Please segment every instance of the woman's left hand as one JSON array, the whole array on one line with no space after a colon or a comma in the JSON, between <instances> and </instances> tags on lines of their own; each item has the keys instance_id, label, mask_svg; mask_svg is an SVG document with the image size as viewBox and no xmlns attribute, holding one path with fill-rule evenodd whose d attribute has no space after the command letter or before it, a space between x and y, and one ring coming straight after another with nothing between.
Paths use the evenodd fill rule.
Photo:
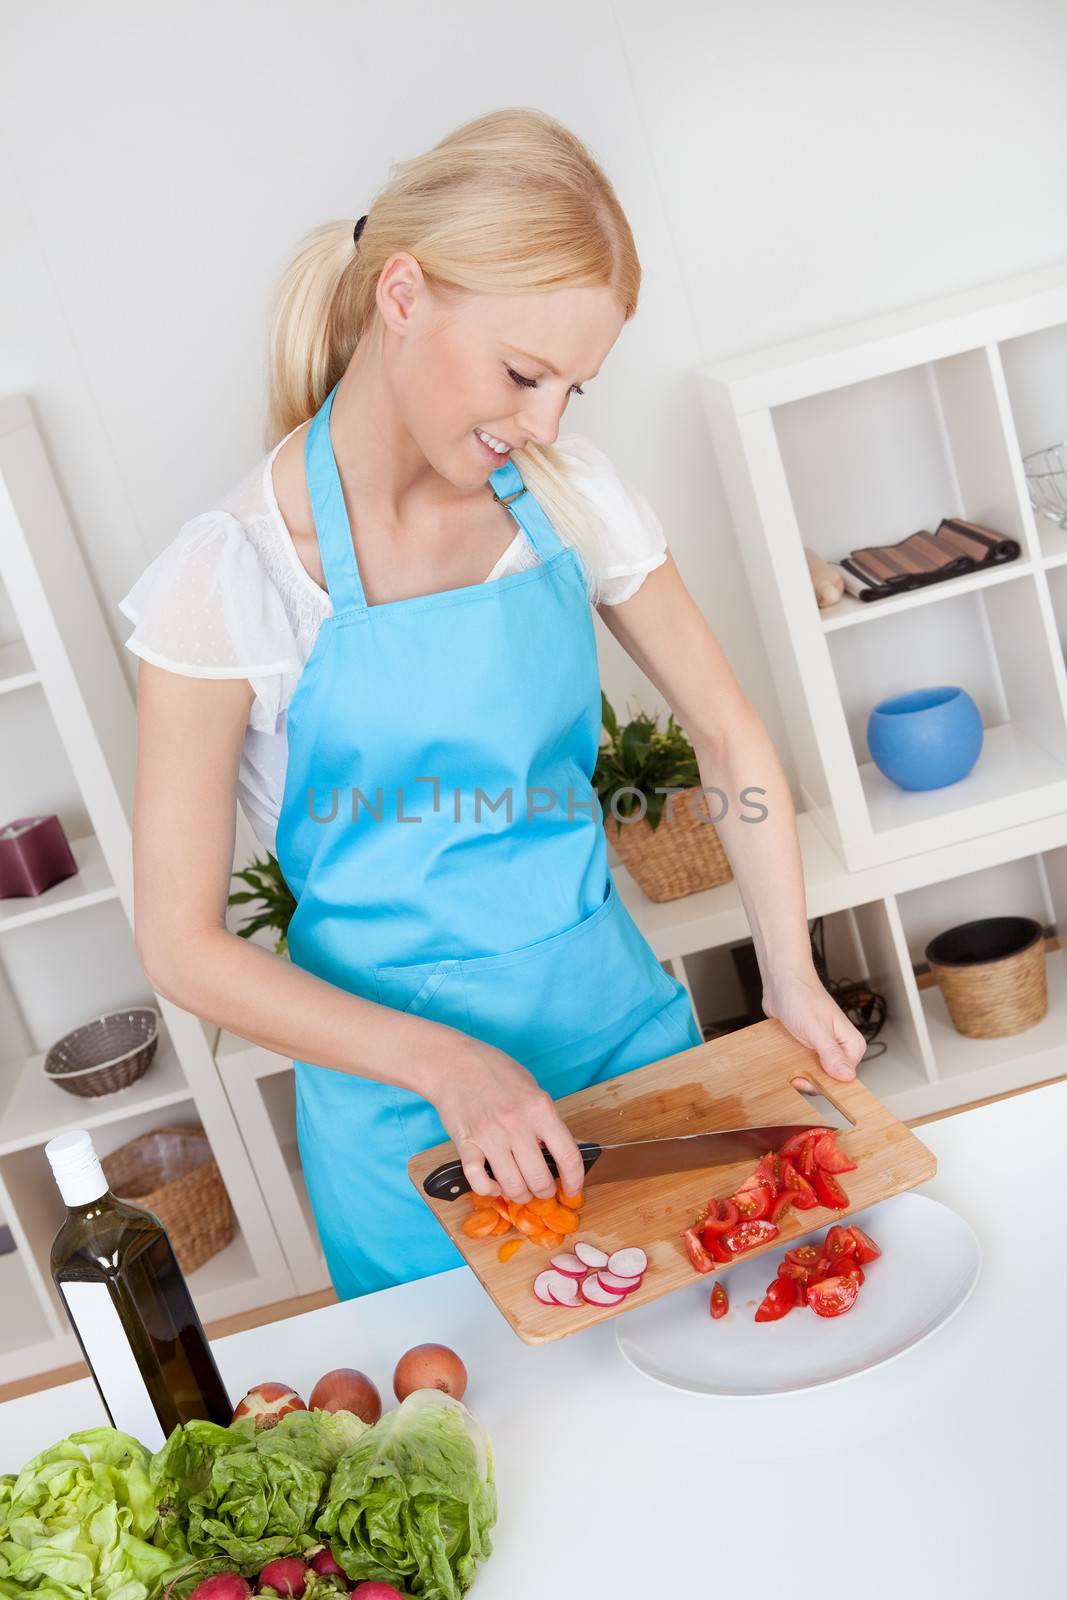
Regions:
<instances>
[{"instance_id":1,"label":"woman's left hand","mask_svg":"<svg viewBox=\"0 0 1067 1600\"><path fill-rule=\"evenodd\" d=\"M778 1019L798 1041L817 1052L821 1068L831 1077L846 1081L856 1078L856 1066L866 1052L865 1038L847 1017L821 982L813 967L810 972L788 974L765 985L762 1000L764 1014ZM799 1077L790 1081L803 1092L818 1093L817 1088L807 1078Z\"/></svg>"}]
</instances>

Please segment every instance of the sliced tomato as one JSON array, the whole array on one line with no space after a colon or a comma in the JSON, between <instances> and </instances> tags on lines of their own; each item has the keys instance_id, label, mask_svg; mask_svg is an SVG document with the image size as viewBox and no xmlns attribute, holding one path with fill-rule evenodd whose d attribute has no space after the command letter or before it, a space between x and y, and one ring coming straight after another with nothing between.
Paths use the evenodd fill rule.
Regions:
<instances>
[{"instance_id":1,"label":"sliced tomato","mask_svg":"<svg viewBox=\"0 0 1067 1600\"><path fill-rule=\"evenodd\" d=\"M848 1195L833 1175L820 1169L815 1169L814 1186L817 1197L823 1206L834 1209L845 1209L849 1204Z\"/></svg>"},{"instance_id":2,"label":"sliced tomato","mask_svg":"<svg viewBox=\"0 0 1067 1600\"><path fill-rule=\"evenodd\" d=\"M856 1242L856 1259L862 1264L878 1258L881 1254L880 1249L866 1232L854 1223L850 1225L849 1230Z\"/></svg>"},{"instance_id":3,"label":"sliced tomato","mask_svg":"<svg viewBox=\"0 0 1067 1600\"><path fill-rule=\"evenodd\" d=\"M729 1264L734 1258L730 1251L726 1246L724 1238L715 1234L705 1233L703 1237L703 1244L714 1262L720 1264Z\"/></svg>"},{"instance_id":4,"label":"sliced tomato","mask_svg":"<svg viewBox=\"0 0 1067 1600\"><path fill-rule=\"evenodd\" d=\"M782 1181L782 1157L779 1152L771 1151L763 1155L757 1165L754 1175L758 1181L766 1184L770 1190L772 1198L780 1192L783 1186Z\"/></svg>"},{"instance_id":5,"label":"sliced tomato","mask_svg":"<svg viewBox=\"0 0 1067 1600\"><path fill-rule=\"evenodd\" d=\"M765 1243L776 1237L779 1232L777 1225L765 1219L749 1219L741 1222L733 1232L725 1237L724 1243L729 1250L736 1254Z\"/></svg>"},{"instance_id":6,"label":"sliced tomato","mask_svg":"<svg viewBox=\"0 0 1067 1600\"><path fill-rule=\"evenodd\" d=\"M698 1272L705 1273L711 1271L714 1263L694 1229L687 1229L681 1236L687 1253L691 1262Z\"/></svg>"},{"instance_id":7,"label":"sliced tomato","mask_svg":"<svg viewBox=\"0 0 1067 1600\"><path fill-rule=\"evenodd\" d=\"M736 1205L742 1220L757 1220L768 1215L772 1200L771 1192L766 1184L760 1183L751 1189L736 1191L732 1198Z\"/></svg>"},{"instance_id":8,"label":"sliced tomato","mask_svg":"<svg viewBox=\"0 0 1067 1600\"><path fill-rule=\"evenodd\" d=\"M794 1279L777 1277L769 1285L762 1301L755 1312L755 1321L777 1320L785 1315L797 1304L800 1297L800 1287Z\"/></svg>"},{"instance_id":9,"label":"sliced tomato","mask_svg":"<svg viewBox=\"0 0 1067 1600\"><path fill-rule=\"evenodd\" d=\"M716 1281L712 1288L710 1300L710 1313L713 1319L718 1319L725 1315L729 1307L728 1297L724 1286L721 1281Z\"/></svg>"},{"instance_id":10,"label":"sliced tomato","mask_svg":"<svg viewBox=\"0 0 1067 1600\"><path fill-rule=\"evenodd\" d=\"M795 1201L800 1194L800 1190L784 1189L773 1199L767 1218L773 1222L777 1222L780 1217Z\"/></svg>"},{"instance_id":11,"label":"sliced tomato","mask_svg":"<svg viewBox=\"0 0 1067 1600\"><path fill-rule=\"evenodd\" d=\"M792 1156L799 1153L807 1143L821 1136L826 1130L821 1125L801 1130L789 1136L779 1148L779 1154L783 1156Z\"/></svg>"},{"instance_id":12,"label":"sliced tomato","mask_svg":"<svg viewBox=\"0 0 1067 1600\"><path fill-rule=\"evenodd\" d=\"M859 1286L865 1281L865 1275L862 1267L857 1260L851 1257L840 1257L837 1269L839 1273L852 1277Z\"/></svg>"},{"instance_id":13,"label":"sliced tomato","mask_svg":"<svg viewBox=\"0 0 1067 1600\"><path fill-rule=\"evenodd\" d=\"M777 1271L778 1277L787 1277L793 1279L803 1288L811 1275L811 1269L784 1258L779 1264Z\"/></svg>"},{"instance_id":14,"label":"sliced tomato","mask_svg":"<svg viewBox=\"0 0 1067 1600\"><path fill-rule=\"evenodd\" d=\"M855 1254L856 1242L849 1228L836 1224L829 1229L823 1244L823 1252L832 1262Z\"/></svg>"},{"instance_id":15,"label":"sliced tomato","mask_svg":"<svg viewBox=\"0 0 1067 1600\"><path fill-rule=\"evenodd\" d=\"M799 1211L816 1207L819 1203L814 1189L808 1179L803 1176L792 1162L787 1157L782 1164L782 1189L798 1190L798 1197L793 1203Z\"/></svg>"},{"instance_id":16,"label":"sliced tomato","mask_svg":"<svg viewBox=\"0 0 1067 1600\"><path fill-rule=\"evenodd\" d=\"M713 1199L709 1201L707 1215L700 1228L705 1238L709 1233L720 1236L730 1231L740 1219L740 1212L734 1199Z\"/></svg>"},{"instance_id":17,"label":"sliced tomato","mask_svg":"<svg viewBox=\"0 0 1067 1600\"><path fill-rule=\"evenodd\" d=\"M836 1316L848 1311L856 1301L859 1287L853 1276L840 1274L827 1277L808 1285L806 1293L807 1304L819 1315L825 1317Z\"/></svg>"},{"instance_id":18,"label":"sliced tomato","mask_svg":"<svg viewBox=\"0 0 1067 1600\"><path fill-rule=\"evenodd\" d=\"M820 1137L814 1145L814 1157L818 1167L825 1171L836 1173L857 1169L857 1163L849 1158L847 1154L838 1148L836 1142L836 1132L829 1132Z\"/></svg>"},{"instance_id":19,"label":"sliced tomato","mask_svg":"<svg viewBox=\"0 0 1067 1600\"><path fill-rule=\"evenodd\" d=\"M785 1254L785 1259L789 1261L807 1268L813 1268L821 1255L820 1247L811 1243L789 1248Z\"/></svg>"},{"instance_id":20,"label":"sliced tomato","mask_svg":"<svg viewBox=\"0 0 1067 1600\"><path fill-rule=\"evenodd\" d=\"M818 1169L815 1159L814 1150L817 1140L811 1138L807 1143L798 1153L795 1159L795 1163L798 1173L812 1182Z\"/></svg>"}]
</instances>

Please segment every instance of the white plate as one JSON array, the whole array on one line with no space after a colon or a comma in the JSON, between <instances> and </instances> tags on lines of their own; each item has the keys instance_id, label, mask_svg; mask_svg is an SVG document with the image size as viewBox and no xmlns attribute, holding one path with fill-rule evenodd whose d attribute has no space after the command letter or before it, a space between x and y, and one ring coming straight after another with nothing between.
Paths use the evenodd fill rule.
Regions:
<instances>
[{"instance_id":1,"label":"white plate","mask_svg":"<svg viewBox=\"0 0 1067 1600\"><path fill-rule=\"evenodd\" d=\"M950 1208L922 1194L907 1191L844 1218L864 1228L883 1253L863 1269L867 1277L851 1310L835 1318L824 1318L799 1305L778 1321L755 1323L754 1314L788 1246L821 1241L831 1224L827 1223L782 1247L699 1280L617 1320L616 1337L619 1349L632 1366L655 1381L688 1392L725 1399L785 1394L840 1381L900 1356L944 1325L964 1306L979 1279L982 1258L978 1240L968 1223ZM716 1321L709 1312L711 1286L719 1276L728 1293L729 1311Z\"/></svg>"}]
</instances>

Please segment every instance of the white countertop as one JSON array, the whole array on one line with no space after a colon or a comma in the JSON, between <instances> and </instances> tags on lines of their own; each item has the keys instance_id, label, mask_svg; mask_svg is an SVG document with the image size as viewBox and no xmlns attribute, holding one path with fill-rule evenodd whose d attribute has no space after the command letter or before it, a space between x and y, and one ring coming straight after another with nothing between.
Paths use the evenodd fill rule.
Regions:
<instances>
[{"instance_id":1,"label":"white countertop","mask_svg":"<svg viewBox=\"0 0 1067 1600\"><path fill-rule=\"evenodd\" d=\"M468 1402L493 1436L500 1509L492 1554L471 1591L476 1600L541 1600L546 1594L612 1600L761 1592L763 1584L883 1600L1002 1600L1060 1592L1067 1424L1064 1327L1067 1302L1059 1228L1067 1126L1067 1081L924 1125L915 1132L937 1155L939 1174L918 1190L954 1207L977 1232L984 1256L982 1279L962 1311L941 1331L894 1362L839 1384L790 1396L749 1401L697 1399L656 1385L630 1369L616 1350L614 1321L539 1349L521 1344L466 1268L221 1339L213 1347L234 1399L257 1380L285 1380L306 1396L321 1373L341 1364L367 1370L388 1400L394 1361L412 1344L432 1340L456 1347L470 1370ZM71 1431L106 1420L90 1380L86 1379L0 1405L0 1471L16 1470L32 1454Z\"/></svg>"}]
</instances>

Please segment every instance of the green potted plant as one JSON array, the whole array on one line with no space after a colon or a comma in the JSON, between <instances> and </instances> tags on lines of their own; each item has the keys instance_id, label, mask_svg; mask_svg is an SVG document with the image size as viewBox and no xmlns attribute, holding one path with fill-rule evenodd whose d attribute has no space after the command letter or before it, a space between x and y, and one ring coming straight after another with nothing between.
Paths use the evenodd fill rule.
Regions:
<instances>
[{"instance_id":1,"label":"green potted plant","mask_svg":"<svg viewBox=\"0 0 1067 1600\"><path fill-rule=\"evenodd\" d=\"M700 793L701 779L694 748L671 712L665 730L658 729L658 716L638 710L621 728L613 708L602 690L602 723L607 737L602 741L592 779L601 803L606 832L627 869L650 899L662 902L730 881L733 875L719 836L709 817L707 798ZM665 809L669 795L656 790L675 789L669 815Z\"/></svg>"},{"instance_id":2,"label":"green potted plant","mask_svg":"<svg viewBox=\"0 0 1067 1600\"><path fill-rule=\"evenodd\" d=\"M247 938L261 929L270 928L278 930L279 936L275 942L275 953L288 954L287 934L289 923L296 906L296 901L283 876L277 858L269 851L265 862L256 857L251 865L232 874L250 887L245 891L235 891L229 895L227 905L232 906L261 902L265 909L246 920L243 926L236 930L239 936Z\"/></svg>"}]
</instances>

